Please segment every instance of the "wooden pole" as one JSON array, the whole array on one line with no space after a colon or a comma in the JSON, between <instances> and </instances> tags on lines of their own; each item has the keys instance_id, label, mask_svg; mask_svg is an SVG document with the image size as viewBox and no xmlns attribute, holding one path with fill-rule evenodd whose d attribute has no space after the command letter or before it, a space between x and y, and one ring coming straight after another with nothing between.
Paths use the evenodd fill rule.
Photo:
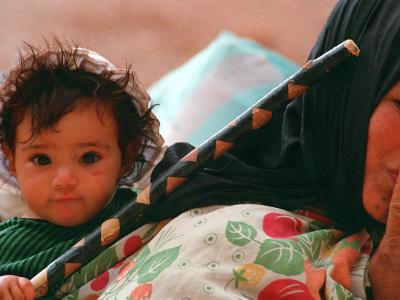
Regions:
<instances>
[{"instance_id":1,"label":"wooden pole","mask_svg":"<svg viewBox=\"0 0 400 300\"><path fill-rule=\"evenodd\" d=\"M191 175L196 173L207 161L216 159L233 147L237 140L249 131L258 129L270 121L273 111L289 100L296 99L325 74L338 65L359 55L359 50L356 44L351 40L347 40L316 59L308 61L301 69L283 82L259 100L234 120L184 157L169 169L164 172L135 198L110 219L103 222L101 226L85 237L31 280L36 292L35 297L40 297L46 294L49 286L60 282L69 276L82 266L98 255L103 249L143 224L143 216L150 211L151 205L156 204L162 197L166 196L186 181Z\"/></svg>"}]
</instances>

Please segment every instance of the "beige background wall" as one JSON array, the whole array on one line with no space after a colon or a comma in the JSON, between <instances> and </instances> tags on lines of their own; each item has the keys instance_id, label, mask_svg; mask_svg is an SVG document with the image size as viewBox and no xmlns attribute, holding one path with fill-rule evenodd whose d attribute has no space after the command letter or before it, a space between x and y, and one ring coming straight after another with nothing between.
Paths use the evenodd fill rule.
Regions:
<instances>
[{"instance_id":1,"label":"beige background wall","mask_svg":"<svg viewBox=\"0 0 400 300\"><path fill-rule=\"evenodd\" d=\"M252 38L265 45L278 51L282 54L298 63L303 63L308 53L336 0L160 0L0 0L0 70L10 67L16 56L17 50L23 40L36 44L41 42L42 37L48 38L54 35L78 42L81 46L90 48L105 56L118 66L123 67L125 62L132 63L143 83L148 86L168 71L184 62L204 47L222 30L230 30L239 35Z\"/></svg>"}]
</instances>

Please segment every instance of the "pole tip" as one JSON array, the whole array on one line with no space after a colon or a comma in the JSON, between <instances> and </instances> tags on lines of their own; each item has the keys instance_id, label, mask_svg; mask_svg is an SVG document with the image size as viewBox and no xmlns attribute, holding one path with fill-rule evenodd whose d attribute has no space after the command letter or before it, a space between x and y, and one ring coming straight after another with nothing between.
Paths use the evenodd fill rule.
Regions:
<instances>
[{"instance_id":1,"label":"pole tip","mask_svg":"<svg viewBox=\"0 0 400 300\"><path fill-rule=\"evenodd\" d=\"M360 50L353 40L349 39L343 42L343 44L344 46L352 56L354 56L358 57L360 52Z\"/></svg>"},{"instance_id":2,"label":"pole tip","mask_svg":"<svg viewBox=\"0 0 400 300\"><path fill-rule=\"evenodd\" d=\"M46 295L48 291L48 270L47 268L43 270L34 277L31 280L35 290L35 298L38 298Z\"/></svg>"}]
</instances>

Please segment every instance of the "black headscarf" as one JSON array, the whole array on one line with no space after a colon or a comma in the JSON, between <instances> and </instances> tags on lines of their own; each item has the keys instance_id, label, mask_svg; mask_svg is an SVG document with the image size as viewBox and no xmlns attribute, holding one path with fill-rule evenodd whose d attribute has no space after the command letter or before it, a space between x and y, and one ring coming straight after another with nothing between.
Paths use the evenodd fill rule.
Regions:
<instances>
[{"instance_id":1,"label":"black headscarf","mask_svg":"<svg viewBox=\"0 0 400 300\"><path fill-rule=\"evenodd\" d=\"M318 205L322 203L330 216L342 227L351 231L376 225L375 221L367 214L362 205L362 192L369 120L379 101L400 78L400 6L398 0L345 0L337 3L310 54L312 60L347 39L353 39L358 45L361 51L360 57L353 62L337 68L300 98L273 114L273 120L263 128L251 133L239 142L229 154L210 164L187 183L165 199L154 213L155 218L172 216L191 207L221 203L258 202L286 209L300 208L309 205ZM183 154L189 150L189 145L179 144L170 148L164 159L154 172L153 177Z\"/></svg>"},{"instance_id":2,"label":"black headscarf","mask_svg":"<svg viewBox=\"0 0 400 300\"><path fill-rule=\"evenodd\" d=\"M307 172L316 188L317 197L324 202L329 213L342 225L351 229L357 229L374 224L362 206L362 192L369 119L380 100L400 78L400 3L395 0L350 0L341 1L337 4L311 53L310 58L317 57L345 39L354 39L360 48L360 57L353 63L337 69L321 83L314 87L295 104L301 107L301 143Z\"/></svg>"}]
</instances>

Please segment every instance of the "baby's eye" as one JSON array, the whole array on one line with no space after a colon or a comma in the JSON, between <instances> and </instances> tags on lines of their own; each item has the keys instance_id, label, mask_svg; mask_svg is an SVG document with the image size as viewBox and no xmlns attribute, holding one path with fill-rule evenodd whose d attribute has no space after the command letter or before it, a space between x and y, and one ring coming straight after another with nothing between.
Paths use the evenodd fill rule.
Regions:
<instances>
[{"instance_id":1,"label":"baby's eye","mask_svg":"<svg viewBox=\"0 0 400 300\"><path fill-rule=\"evenodd\" d=\"M83 154L81 158L80 157L80 162L84 164L92 164L100 160L102 158L99 155L93 152L89 152L84 154Z\"/></svg>"},{"instance_id":2,"label":"baby's eye","mask_svg":"<svg viewBox=\"0 0 400 300\"><path fill-rule=\"evenodd\" d=\"M32 160L34 164L42 166L49 165L51 162L51 160L47 155L43 154L38 154L40 155L36 155L30 160Z\"/></svg>"}]
</instances>

